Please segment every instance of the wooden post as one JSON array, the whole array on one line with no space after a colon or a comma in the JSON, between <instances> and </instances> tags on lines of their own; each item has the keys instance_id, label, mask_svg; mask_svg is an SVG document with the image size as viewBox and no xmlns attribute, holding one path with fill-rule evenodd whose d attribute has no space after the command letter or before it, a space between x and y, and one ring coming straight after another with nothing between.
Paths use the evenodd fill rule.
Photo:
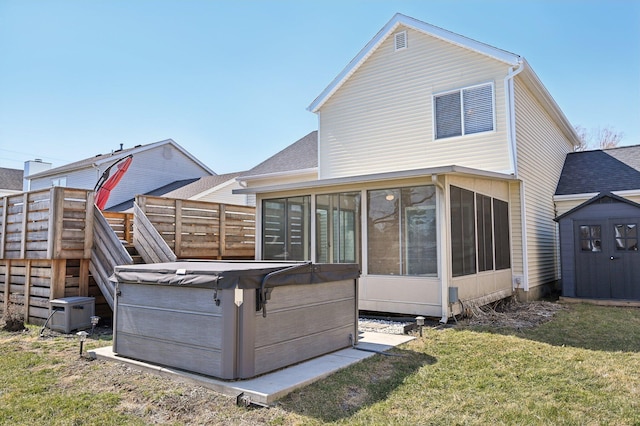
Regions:
<instances>
[{"instance_id":1,"label":"wooden post","mask_svg":"<svg viewBox=\"0 0 640 426\"><path fill-rule=\"evenodd\" d=\"M24 321L28 323L29 322L30 302L31 273L32 260L26 260L25 271L24 299Z\"/></svg>"},{"instance_id":2,"label":"wooden post","mask_svg":"<svg viewBox=\"0 0 640 426\"><path fill-rule=\"evenodd\" d=\"M88 191L86 195L86 213L85 217L84 240L84 244L83 259L90 259L92 250L94 229L93 230L94 214L94 209L98 208L94 204L94 192Z\"/></svg>"},{"instance_id":3,"label":"wooden post","mask_svg":"<svg viewBox=\"0 0 640 426\"><path fill-rule=\"evenodd\" d=\"M22 218L21 241L20 258L25 259L26 257L27 232L28 217L29 193L24 193L23 198L22 214L21 217Z\"/></svg>"},{"instance_id":4,"label":"wooden post","mask_svg":"<svg viewBox=\"0 0 640 426\"><path fill-rule=\"evenodd\" d=\"M181 200L176 199L174 204L175 210L175 214L174 233L175 231L174 239L175 243L174 252L177 258L182 258L182 208L183 204Z\"/></svg>"},{"instance_id":5,"label":"wooden post","mask_svg":"<svg viewBox=\"0 0 640 426\"><path fill-rule=\"evenodd\" d=\"M10 291L11 283L11 259L6 259L5 282L4 299L3 304L4 306L3 311L6 316L8 309L9 304L11 289Z\"/></svg>"},{"instance_id":6,"label":"wooden post","mask_svg":"<svg viewBox=\"0 0 640 426\"><path fill-rule=\"evenodd\" d=\"M9 202L8 202L9 197L3 197L3 202L2 223L2 227L0 230L0 259L4 259L5 255L6 234L7 230L7 213Z\"/></svg>"},{"instance_id":7,"label":"wooden post","mask_svg":"<svg viewBox=\"0 0 640 426\"><path fill-rule=\"evenodd\" d=\"M58 187L53 187L50 191L49 228L48 231L48 242L47 259L55 259L59 257L61 246L61 240L63 221L64 199L63 192L64 188Z\"/></svg>"},{"instance_id":8,"label":"wooden post","mask_svg":"<svg viewBox=\"0 0 640 426\"><path fill-rule=\"evenodd\" d=\"M226 253L226 205L219 203L219 242L218 255L218 259L223 259Z\"/></svg>"},{"instance_id":9,"label":"wooden post","mask_svg":"<svg viewBox=\"0 0 640 426\"><path fill-rule=\"evenodd\" d=\"M64 297L65 293L66 265L66 259L52 259L52 265L50 289L50 300L52 300Z\"/></svg>"},{"instance_id":10,"label":"wooden post","mask_svg":"<svg viewBox=\"0 0 640 426\"><path fill-rule=\"evenodd\" d=\"M89 268L91 260L89 259L80 259L79 280L79 296L85 297L89 295Z\"/></svg>"},{"instance_id":11,"label":"wooden post","mask_svg":"<svg viewBox=\"0 0 640 426\"><path fill-rule=\"evenodd\" d=\"M131 233L131 217L132 217L129 213L125 213L124 216L124 239L131 245L133 241Z\"/></svg>"}]
</instances>

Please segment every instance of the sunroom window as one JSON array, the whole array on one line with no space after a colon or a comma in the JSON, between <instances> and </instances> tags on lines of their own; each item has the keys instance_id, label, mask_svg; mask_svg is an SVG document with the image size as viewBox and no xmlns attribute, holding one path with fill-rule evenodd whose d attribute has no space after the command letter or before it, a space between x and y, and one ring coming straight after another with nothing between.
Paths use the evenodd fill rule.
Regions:
<instances>
[{"instance_id":1,"label":"sunroom window","mask_svg":"<svg viewBox=\"0 0 640 426\"><path fill-rule=\"evenodd\" d=\"M360 192L316 195L316 261L322 263L360 263Z\"/></svg>"},{"instance_id":2,"label":"sunroom window","mask_svg":"<svg viewBox=\"0 0 640 426\"><path fill-rule=\"evenodd\" d=\"M310 260L310 196L299 196L286 198L263 200L262 211L263 234L262 239L262 259L267 260Z\"/></svg>"},{"instance_id":3,"label":"sunroom window","mask_svg":"<svg viewBox=\"0 0 640 426\"><path fill-rule=\"evenodd\" d=\"M441 94L434 96L435 138L439 139L490 131L494 130L493 84L484 84Z\"/></svg>"},{"instance_id":4,"label":"sunroom window","mask_svg":"<svg viewBox=\"0 0 640 426\"><path fill-rule=\"evenodd\" d=\"M384 275L433 276L437 275L436 204L435 188L431 185L395 188L367 191L368 213L367 226L368 234L368 274Z\"/></svg>"},{"instance_id":5,"label":"sunroom window","mask_svg":"<svg viewBox=\"0 0 640 426\"><path fill-rule=\"evenodd\" d=\"M473 274L479 272L506 269L510 268L510 243L509 230L508 203L497 199L455 186L450 186L451 251L452 275L455 277Z\"/></svg>"}]
</instances>

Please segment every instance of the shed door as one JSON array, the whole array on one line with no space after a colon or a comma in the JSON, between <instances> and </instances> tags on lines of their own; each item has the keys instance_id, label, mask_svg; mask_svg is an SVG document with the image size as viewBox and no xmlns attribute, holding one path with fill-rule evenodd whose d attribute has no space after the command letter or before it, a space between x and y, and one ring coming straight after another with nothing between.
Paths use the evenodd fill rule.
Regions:
<instances>
[{"instance_id":1,"label":"shed door","mask_svg":"<svg viewBox=\"0 0 640 426\"><path fill-rule=\"evenodd\" d=\"M606 299L625 299L640 300L640 253L638 249L638 218L625 218L621 219L600 219L575 221L576 250L575 255L576 277L576 296L583 298Z\"/></svg>"}]
</instances>

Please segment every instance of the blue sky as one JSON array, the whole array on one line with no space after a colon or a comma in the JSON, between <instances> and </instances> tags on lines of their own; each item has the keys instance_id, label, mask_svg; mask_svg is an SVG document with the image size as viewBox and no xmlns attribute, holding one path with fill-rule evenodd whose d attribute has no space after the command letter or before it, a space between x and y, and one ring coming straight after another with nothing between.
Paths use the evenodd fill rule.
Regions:
<instances>
[{"instance_id":1,"label":"blue sky","mask_svg":"<svg viewBox=\"0 0 640 426\"><path fill-rule=\"evenodd\" d=\"M398 12L525 57L571 122L586 128L609 127L624 134L622 145L640 144L640 0L481 1L477 0L273 1L207 1L147 0L125 1L21 1L0 0L0 167L22 168L25 160L40 158L57 166L117 149L121 143L126 147L172 138L219 174L248 169L317 128L317 117L305 109L380 29Z\"/></svg>"}]
</instances>

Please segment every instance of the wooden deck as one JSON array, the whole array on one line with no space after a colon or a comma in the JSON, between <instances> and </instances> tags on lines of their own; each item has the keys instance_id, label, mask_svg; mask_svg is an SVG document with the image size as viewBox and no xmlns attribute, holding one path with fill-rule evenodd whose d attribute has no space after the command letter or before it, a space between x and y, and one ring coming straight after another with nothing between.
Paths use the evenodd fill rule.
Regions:
<instances>
[{"instance_id":1,"label":"wooden deck","mask_svg":"<svg viewBox=\"0 0 640 426\"><path fill-rule=\"evenodd\" d=\"M255 255L255 207L146 196L136 196L136 204L140 210L158 232L167 245L175 254L177 258L188 259L253 259Z\"/></svg>"},{"instance_id":2,"label":"wooden deck","mask_svg":"<svg viewBox=\"0 0 640 426\"><path fill-rule=\"evenodd\" d=\"M27 323L42 324L49 315L49 301L58 298L76 296L91 296L96 298L96 314L106 318L111 316L114 289L109 277L117 265L134 263L127 250L137 251L145 262L151 263L181 259L255 259L255 208L251 207L144 196L136 196L135 213L100 212L94 205L94 191L56 187L50 189L0 197L0 318L12 305L24 314Z\"/></svg>"}]
</instances>

